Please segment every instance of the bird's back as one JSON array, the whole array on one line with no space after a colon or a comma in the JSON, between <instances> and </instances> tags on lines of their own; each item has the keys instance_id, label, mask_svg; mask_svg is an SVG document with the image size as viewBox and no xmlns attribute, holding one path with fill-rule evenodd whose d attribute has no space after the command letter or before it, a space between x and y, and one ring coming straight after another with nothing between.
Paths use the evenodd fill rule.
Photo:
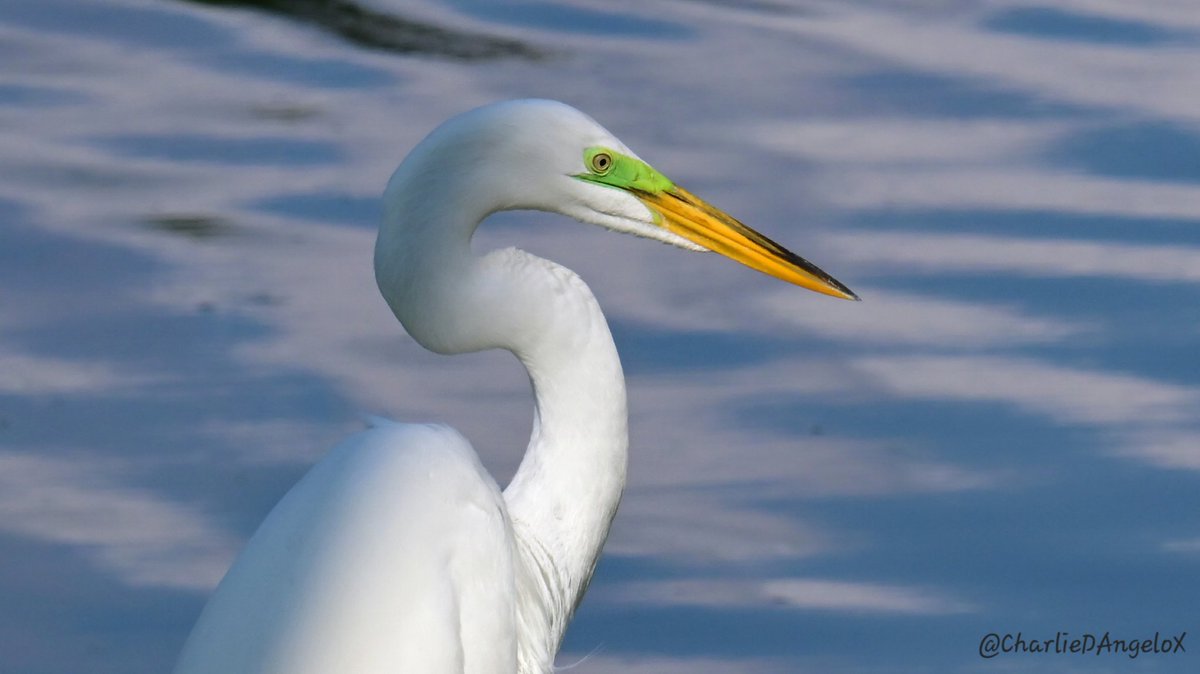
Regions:
<instances>
[{"instance_id":1,"label":"bird's back","mask_svg":"<svg viewBox=\"0 0 1200 674\"><path fill-rule=\"evenodd\" d=\"M384 423L338 445L293 488L268 516L212 597L189 639L175 674L328 674L332 672L453 674L505 674L516 671L513 537L501 494L467 441L449 427Z\"/></svg>"}]
</instances>

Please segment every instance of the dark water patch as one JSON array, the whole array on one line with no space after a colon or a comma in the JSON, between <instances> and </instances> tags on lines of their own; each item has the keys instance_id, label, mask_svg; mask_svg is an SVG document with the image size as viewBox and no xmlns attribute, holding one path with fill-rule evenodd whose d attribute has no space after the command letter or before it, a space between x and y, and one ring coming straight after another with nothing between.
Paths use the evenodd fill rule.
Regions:
<instances>
[{"instance_id":1,"label":"dark water patch","mask_svg":"<svg viewBox=\"0 0 1200 674\"><path fill-rule=\"evenodd\" d=\"M795 638L795 617L778 610L752 610L740 608L722 608L639 605L622 608L615 606L590 606L586 601L571 624L563 644L563 651L588 653L602 643L605 653L633 653L690 656L726 656L749 655L762 656L797 655L801 649Z\"/></svg>"},{"instance_id":2,"label":"dark water patch","mask_svg":"<svg viewBox=\"0 0 1200 674\"><path fill-rule=\"evenodd\" d=\"M166 49L187 50L227 45L233 42L230 34L221 27L191 15L158 7L136 7L106 2L74 2L66 0L37 0L0 3L0 25L11 24L53 33L73 35L90 39L102 39L112 42Z\"/></svg>"},{"instance_id":3,"label":"dark water patch","mask_svg":"<svg viewBox=\"0 0 1200 674\"><path fill-rule=\"evenodd\" d=\"M0 175L16 182L46 186L57 186L72 193L94 190L122 190L132 188L143 190L164 185L170 180L164 173L121 165L117 162L85 163L62 159L37 157L23 162L13 162L6 166L0 159Z\"/></svg>"},{"instance_id":4,"label":"dark water patch","mask_svg":"<svg viewBox=\"0 0 1200 674\"><path fill-rule=\"evenodd\" d=\"M1200 333L1200 293L1195 293L1190 305L1178 305L1180 311L1167 313L1160 308L1148 308L1139 315L1127 316L1112 321L1111 335L1118 327L1128 331L1110 337L1113 346L1091 356L1092 361L1102 360L1107 370L1148 378L1160 384L1197 389L1196 374L1200 369L1200 357L1196 346ZM1192 431L1200 439L1200 419L1196 419ZM1146 348L1146 344L1155 344L1154 348Z\"/></svg>"},{"instance_id":5,"label":"dark water patch","mask_svg":"<svg viewBox=\"0 0 1200 674\"><path fill-rule=\"evenodd\" d=\"M511 0L455 0L452 4L461 11L470 16L500 23L563 33L629 37L669 38L675 39L688 37L693 33L682 25L658 19L606 10L599 10L546 2Z\"/></svg>"},{"instance_id":6,"label":"dark water patch","mask_svg":"<svg viewBox=\"0 0 1200 674\"><path fill-rule=\"evenodd\" d=\"M46 87L11 83L0 83L0 106L39 108L55 107L65 105L81 103L87 99L82 93Z\"/></svg>"},{"instance_id":7,"label":"dark water patch","mask_svg":"<svg viewBox=\"0 0 1200 674\"><path fill-rule=\"evenodd\" d=\"M799 671L897 671L893 667L898 659L918 658L927 671L966 671L947 668L953 662L969 663L970 648L931 648L927 641L936 633L938 642L970 644L979 640L981 619L969 616L929 616L902 612L884 613L856 610L838 611L811 609L681 606L589 606L586 600L566 635L563 652L585 654L601 646L604 654L659 655L690 658L705 657L790 657L801 659L790 663ZM804 667L804 658L820 658L824 666ZM853 661L844 661L852 653Z\"/></svg>"},{"instance_id":8,"label":"dark water patch","mask_svg":"<svg viewBox=\"0 0 1200 674\"><path fill-rule=\"evenodd\" d=\"M241 458L295 452L308 458L327 448L327 437L301 447L238 446L240 436L223 437L212 429L264 421L277 425L293 419L299 426L344 419L354 414L345 401L320 379L303 373L261 371L231 358L228 354L266 331L239 312L148 314L135 307L98 315L70 315L33 327L11 331L9 341L29 353L83 364L98 362L141 376L143 380L111 392L77 393L48 400L43 397L0 395L0 407L15 420L4 436L15 445L44 448L87 447L90 454L140 462L154 484L179 497L208 498L213 491L224 491L208 480L215 475L244 480L272 479L270 475L247 474L239 462L208 461L203 464L207 475L199 474L194 460L200 455ZM226 492L214 503L229 504L262 498L262 490L252 489L240 498ZM294 465L287 476L296 478Z\"/></svg>"},{"instance_id":9,"label":"dark water patch","mask_svg":"<svg viewBox=\"0 0 1200 674\"><path fill-rule=\"evenodd\" d=\"M798 451L802 450L805 437L812 435L815 427L825 437L875 441L905 447L921 447L955 459L956 463L977 466L1009 466L1020 464L1044 465L1047 457L1022 455L1022 449L1066 442L1076 436L1074 429L1061 427L1041 413L999 401L958 399L934 396L919 400L872 400L868 406L852 401L834 404L813 400L811 396L776 396L771 398L740 402L728 411L733 421L747 432L775 431L796 438Z\"/></svg>"},{"instance_id":10,"label":"dark water patch","mask_svg":"<svg viewBox=\"0 0 1200 674\"><path fill-rule=\"evenodd\" d=\"M1016 7L993 13L982 22L982 27L996 32L1034 37L1056 42L1071 41L1141 47L1146 47L1174 43L1194 42L1196 37L1178 31L1139 21L1084 14L1048 7Z\"/></svg>"},{"instance_id":11,"label":"dark water patch","mask_svg":"<svg viewBox=\"0 0 1200 674\"><path fill-rule=\"evenodd\" d=\"M597 582L605 583L626 580L667 580L679 577L681 561L667 558L621 555L605 553L599 559L593 579L593 585ZM618 519L616 526L621 527L622 520ZM687 564L686 560L682 560L683 565Z\"/></svg>"},{"instance_id":12,"label":"dark water patch","mask_svg":"<svg viewBox=\"0 0 1200 674\"><path fill-rule=\"evenodd\" d=\"M0 630L7 636L1 657L6 672L29 674L55 674L79 671L82 663L90 674L137 674L169 671L182 645L184 635L201 608L198 593L155 588L130 587L99 568L75 547L18 536L0 535L0 596L4 597L5 610L0 613ZM34 629L33 625L55 625L55 630Z\"/></svg>"},{"instance_id":13,"label":"dark water patch","mask_svg":"<svg viewBox=\"0 0 1200 674\"><path fill-rule=\"evenodd\" d=\"M1061 296L1103 299L1095 292L1083 289L1083 284L1112 291L1112 300L1102 304L1118 305L1122 298L1141 297L1143 301L1153 292L1156 299L1159 293L1171 288L1197 288L1197 281L1192 278L1168 276L1152 276L1153 270L1145 269L1128 272L1117 269L1110 273L1103 267L1090 266L1080 271L1072 270L1067 259L1060 267L1040 264L1027 268L1022 267L1018 259L1013 262L1001 261L994 266L984 262L974 268L957 265L948 259L947 267L939 270L936 261L923 261L912 265L905 263L891 265L885 260L874 261L861 267L857 273L863 287L870 283L876 287L892 290L906 289L935 294L940 290L955 294L970 294L999 301L1017 295L1038 300ZM1136 256L1136 249L1127 253ZM1067 291L1067 284L1075 284Z\"/></svg>"},{"instance_id":14,"label":"dark water patch","mask_svg":"<svg viewBox=\"0 0 1200 674\"><path fill-rule=\"evenodd\" d=\"M98 143L127 156L161 159L179 162L200 162L242 166L275 165L289 166L331 164L341 159L338 146L332 143L281 137L264 137L234 138L206 135L175 134L171 135L124 135L98 139Z\"/></svg>"},{"instance_id":15,"label":"dark water patch","mask_svg":"<svg viewBox=\"0 0 1200 674\"><path fill-rule=\"evenodd\" d=\"M248 111L253 118L284 123L296 123L320 117L323 113L321 109L307 105L282 101L252 106Z\"/></svg>"},{"instance_id":16,"label":"dark water patch","mask_svg":"<svg viewBox=\"0 0 1200 674\"><path fill-rule=\"evenodd\" d=\"M957 118L988 117L1018 117L1023 119L1084 114L1086 110L1027 92L1001 88L962 78L905 70L890 70L837 78L829 85L836 90L848 92L855 100L854 107L873 110L877 113L936 115Z\"/></svg>"},{"instance_id":17,"label":"dark water patch","mask_svg":"<svg viewBox=\"0 0 1200 674\"><path fill-rule=\"evenodd\" d=\"M1084 131L1066 138L1046 149L1046 156L1050 161L1094 174L1122 178L1138 178L1172 182L1200 183L1200 131L1160 122L1146 122L1138 124L1115 126Z\"/></svg>"},{"instance_id":18,"label":"dark water patch","mask_svg":"<svg viewBox=\"0 0 1200 674\"><path fill-rule=\"evenodd\" d=\"M7 225L27 221L29 214L29 210L25 204L15 200L0 196L0 217L4 218L0 221ZM0 229L0 244L7 238L13 238L13 243L18 242L15 231L6 226ZM0 255L4 254L6 250L11 252L13 248L0 245Z\"/></svg>"},{"instance_id":19,"label":"dark water patch","mask_svg":"<svg viewBox=\"0 0 1200 674\"><path fill-rule=\"evenodd\" d=\"M1174 621L1188 613L1200 594L1181 581L1193 574L1195 562L1165 553L1161 543L1185 537L1194 531L1194 518L1188 517L1200 504L1199 478L1194 471L1165 471L1097 453L1078 456L1055 472L1033 475L1034 481L1001 489L927 495L901 495L866 504L843 500L796 503L794 509L837 530L868 532L879 548L889 550L889 574L913 584L950 584L987 598L992 614L1004 610L1004 604L1030 607L1052 605L1104 617L1106 628L1128 618ZM807 561L804 568L816 574L878 574L878 559L854 554ZM1053 444L1040 447L1047 454L1064 451ZM1027 543L1012 546L1015 537Z\"/></svg>"},{"instance_id":20,"label":"dark water patch","mask_svg":"<svg viewBox=\"0 0 1200 674\"><path fill-rule=\"evenodd\" d=\"M1200 245L1200 219L1137 217L1051 211L1001 210L887 210L857 211L841 221L846 225L877 231L893 231L952 234L992 235L1036 239L1061 239L1142 245L1165 244Z\"/></svg>"},{"instance_id":21,"label":"dark water patch","mask_svg":"<svg viewBox=\"0 0 1200 674\"><path fill-rule=\"evenodd\" d=\"M1131 328L1153 331L1157 329L1189 329L1187 317L1193 315L1193 307L1199 305L1200 286L1193 282L1144 281L1114 277L1050 276L1000 270L976 271L947 270L936 274L907 274L897 271L871 276L871 285L898 292L921 294L961 302L1022 307L1031 313L1069 321L1075 320L1087 325L1110 326L1105 339L1119 339L1121 331Z\"/></svg>"},{"instance_id":22,"label":"dark water patch","mask_svg":"<svg viewBox=\"0 0 1200 674\"><path fill-rule=\"evenodd\" d=\"M4 290L0 298L0 307L10 301L15 306L49 307L56 311L85 310L89 314L105 310L119 295L121 287L132 287L136 282L160 268L157 263L126 248L93 242L83 242L45 232L29 223L33 213L16 203L0 198L0 213L5 213L0 225L0 285ZM46 273L46 269L54 269L56 273ZM69 335L70 339L77 339L79 335Z\"/></svg>"},{"instance_id":23,"label":"dark water patch","mask_svg":"<svg viewBox=\"0 0 1200 674\"><path fill-rule=\"evenodd\" d=\"M274 81L313 86L325 89L361 89L396 84L397 77L386 70L336 58L307 58L255 51L236 51L223 53L203 58L222 72L231 72Z\"/></svg>"},{"instance_id":24,"label":"dark water patch","mask_svg":"<svg viewBox=\"0 0 1200 674\"><path fill-rule=\"evenodd\" d=\"M806 16L815 15L815 11L808 8L798 7L794 3L769 0L686 0L692 4L703 4L761 14L799 16Z\"/></svg>"},{"instance_id":25,"label":"dark water patch","mask_svg":"<svg viewBox=\"0 0 1200 674\"><path fill-rule=\"evenodd\" d=\"M382 217L382 204L379 197L363 197L341 193L306 193L277 195L251 204L254 209L276 215L304 220L352 225L373 229L377 227Z\"/></svg>"},{"instance_id":26,"label":"dark water patch","mask_svg":"<svg viewBox=\"0 0 1200 674\"><path fill-rule=\"evenodd\" d=\"M223 237L233 234L236 230L233 224L219 217L200 214L166 214L146 218L142 222L147 228L195 240L205 240Z\"/></svg>"},{"instance_id":27,"label":"dark water patch","mask_svg":"<svg viewBox=\"0 0 1200 674\"><path fill-rule=\"evenodd\" d=\"M46 324L12 332L13 339L33 353L86 362L96 358L116 366L127 366L129 371L168 373L174 378L187 377L196 390L181 391L173 387L170 380L150 381L141 384L139 389L148 392L160 387L152 396L156 406L173 399L200 397L198 392L218 374L217 364L227 365L231 373L237 368L222 361L238 344L262 335L266 329L246 318L215 311L207 312L186 305L178 307L180 313L151 313L131 301L126 308L111 307L104 315L64 315ZM160 414L153 419L139 420L140 425L151 426L165 415ZM244 403L252 407L264 403L248 396ZM219 398L232 403L231 391L223 391ZM91 416L92 412L82 408L79 413ZM117 432L129 432L128 429L113 428ZM98 401L90 401L91 406L98 407Z\"/></svg>"},{"instance_id":28,"label":"dark water patch","mask_svg":"<svg viewBox=\"0 0 1200 674\"><path fill-rule=\"evenodd\" d=\"M541 51L518 40L456 30L405 18L396 14L378 12L348 0L184 0L197 4L221 7L249 9L274 14L325 30L361 47L408 55L424 55L468 61L507 58L535 59L544 55Z\"/></svg>"},{"instance_id":29,"label":"dark water patch","mask_svg":"<svg viewBox=\"0 0 1200 674\"><path fill-rule=\"evenodd\" d=\"M616 319L609 321L624 367L628 372L644 375L663 372L704 371L739 368L771 361L792 350L800 348L784 340L761 336L700 331L684 331L668 330L640 324L632 325Z\"/></svg>"}]
</instances>

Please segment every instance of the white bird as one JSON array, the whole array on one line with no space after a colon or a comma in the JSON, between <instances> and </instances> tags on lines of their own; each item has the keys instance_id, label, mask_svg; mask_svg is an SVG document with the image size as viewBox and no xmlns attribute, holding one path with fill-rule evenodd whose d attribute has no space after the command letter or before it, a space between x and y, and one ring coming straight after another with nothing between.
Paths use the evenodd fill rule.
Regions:
<instances>
[{"instance_id":1,"label":"white bird","mask_svg":"<svg viewBox=\"0 0 1200 674\"><path fill-rule=\"evenodd\" d=\"M381 422L332 449L273 509L214 593L185 645L175 674L541 674L551 672L564 632L590 581L626 482L627 442L626 395L622 370L606 321L589 288L571 270L513 248L476 256L469 247L473 231L487 215L505 209L539 209L693 250L713 250L768 274L835 297L858 298L826 273L670 182L588 116L562 103L528 99L485 106L445 122L414 148L394 174L385 192L385 213L375 248L375 275L384 298L411 336L427 349L446 355L497 348L512 351L528 370L536 400L532 437L515 477L502 493L464 437L448 427Z\"/></svg>"}]
</instances>

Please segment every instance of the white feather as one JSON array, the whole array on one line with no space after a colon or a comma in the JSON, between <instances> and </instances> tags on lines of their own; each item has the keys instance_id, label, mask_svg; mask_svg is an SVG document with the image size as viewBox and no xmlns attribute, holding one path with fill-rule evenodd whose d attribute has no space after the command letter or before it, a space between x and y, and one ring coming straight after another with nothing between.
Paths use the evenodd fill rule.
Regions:
<instances>
[{"instance_id":1,"label":"white feather","mask_svg":"<svg viewBox=\"0 0 1200 674\"><path fill-rule=\"evenodd\" d=\"M186 646L175 674L400 674L542 674L550 672L565 629L589 582L625 485L627 452L626 397L620 363L604 317L586 285L570 270L512 248L476 257L468 244L478 222L497 209L530 208L561 212L587 222L679 244L655 225L647 208L629 194L573 178L583 171L583 149L599 144L632 155L627 148L587 116L561 103L523 101L488 106L447 122L412 151L389 183L375 258L377 280L384 297L411 335L425 347L444 354L500 347L514 352L529 371L537 400L534 430L521 467L502 495L466 441L451 429L375 421L375 427L338 446L295 486L265 520L207 605Z\"/></svg>"}]
</instances>

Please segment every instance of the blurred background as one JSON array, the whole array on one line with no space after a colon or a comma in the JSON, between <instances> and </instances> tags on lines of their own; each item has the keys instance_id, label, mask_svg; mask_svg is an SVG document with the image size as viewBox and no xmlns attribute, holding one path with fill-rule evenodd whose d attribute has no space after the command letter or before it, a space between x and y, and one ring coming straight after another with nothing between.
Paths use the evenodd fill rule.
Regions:
<instances>
[{"instance_id":1,"label":"blurred background","mask_svg":"<svg viewBox=\"0 0 1200 674\"><path fill-rule=\"evenodd\" d=\"M452 423L470 438L503 485L514 469L530 431L528 380L506 352L444 358L424 352L404 334L375 291L370 258L382 187L405 152L444 118L486 102L515 97L559 98L589 113L665 174L825 268L864 297L863 303L839 302L781 284L731 263L533 213L498 214L480 228L478 249L515 244L580 271L608 312L630 382L632 479L595 581L568 635L559 664L581 674L839 672L1200 672L1200 133L1200 14L1191 0L803 1L0 0L0 672L36 674L168 672L206 597L265 513L325 450L361 426L360 413ZM1108 631L1127 640L1195 631L1189 654L1009 655L980 659L979 638L992 631L1039 639Z\"/></svg>"}]
</instances>

